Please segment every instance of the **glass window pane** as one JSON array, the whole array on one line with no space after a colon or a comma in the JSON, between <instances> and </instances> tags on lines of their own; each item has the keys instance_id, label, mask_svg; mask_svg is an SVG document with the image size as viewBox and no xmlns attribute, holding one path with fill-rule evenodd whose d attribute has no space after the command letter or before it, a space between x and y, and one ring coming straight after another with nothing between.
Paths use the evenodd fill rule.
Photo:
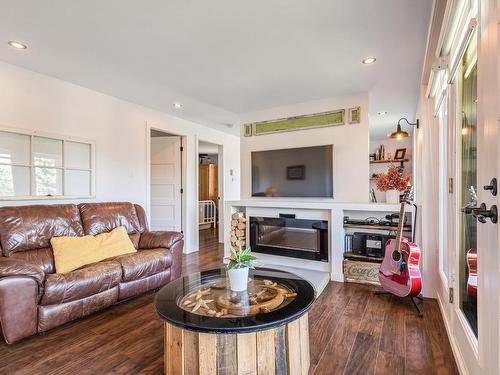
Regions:
<instances>
[{"instance_id":1,"label":"glass window pane","mask_svg":"<svg viewBox=\"0 0 500 375\"><path fill-rule=\"evenodd\" d=\"M65 165L66 168L85 169L90 169L90 144L81 143L77 142L65 141L64 151Z\"/></svg>"},{"instance_id":2,"label":"glass window pane","mask_svg":"<svg viewBox=\"0 0 500 375\"><path fill-rule=\"evenodd\" d=\"M26 135L0 131L0 163L26 164L29 165L30 163L30 136Z\"/></svg>"},{"instance_id":3,"label":"glass window pane","mask_svg":"<svg viewBox=\"0 0 500 375\"><path fill-rule=\"evenodd\" d=\"M477 194L478 189L477 176L477 141L476 137L477 127L477 69L473 45L473 37L462 61L462 71L459 82L461 98L461 128L457 135L459 139L459 189L460 207L478 207ZM481 256L481 249L477 249L477 219L470 214L461 213L459 231L459 255L460 289L460 306L472 329L477 337L478 329L477 300L477 258Z\"/></svg>"},{"instance_id":4,"label":"glass window pane","mask_svg":"<svg viewBox=\"0 0 500 375\"><path fill-rule=\"evenodd\" d=\"M35 167L35 195L40 196L46 196L50 195L54 196L58 195L62 195L62 169L51 168Z\"/></svg>"},{"instance_id":5,"label":"glass window pane","mask_svg":"<svg viewBox=\"0 0 500 375\"><path fill-rule=\"evenodd\" d=\"M4 165L0 165L0 196L4 197L15 196L30 196L30 167L24 167Z\"/></svg>"},{"instance_id":6,"label":"glass window pane","mask_svg":"<svg viewBox=\"0 0 500 375\"><path fill-rule=\"evenodd\" d=\"M65 186L65 195L74 196L89 196L91 193L90 185L91 179L90 172L88 171L66 170L64 182Z\"/></svg>"},{"instance_id":7,"label":"glass window pane","mask_svg":"<svg viewBox=\"0 0 500 375\"><path fill-rule=\"evenodd\" d=\"M40 166L53 167L62 167L62 140L40 137L34 137L33 151L34 159L34 165Z\"/></svg>"}]
</instances>

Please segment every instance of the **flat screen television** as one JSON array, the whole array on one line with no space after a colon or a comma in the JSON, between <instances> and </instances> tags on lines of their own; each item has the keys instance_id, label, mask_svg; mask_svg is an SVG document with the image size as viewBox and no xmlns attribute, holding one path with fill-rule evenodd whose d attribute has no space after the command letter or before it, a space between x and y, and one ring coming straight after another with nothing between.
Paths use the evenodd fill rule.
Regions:
<instances>
[{"instance_id":1,"label":"flat screen television","mask_svg":"<svg viewBox=\"0 0 500 375\"><path fill-rule=\"evenodd\" d=\"M320 197L333 198L333 145L317 146L252 152L251 156L252 174L252 197Z\"/></svg>"}]
</instances>

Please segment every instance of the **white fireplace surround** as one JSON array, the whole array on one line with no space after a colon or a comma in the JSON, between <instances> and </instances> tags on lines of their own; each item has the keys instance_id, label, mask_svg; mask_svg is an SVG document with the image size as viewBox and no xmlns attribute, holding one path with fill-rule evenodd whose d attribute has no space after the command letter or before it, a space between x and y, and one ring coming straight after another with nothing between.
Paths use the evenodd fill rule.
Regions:
<instances>
[{"instance_id":1,"label":"white fireplace surround","mask_svg":"<svg viewBox=\"0 0 500 375\"><path fill-rule=\"evenodd\" d=\"M389 213L399 213L399 205L382 203L339 203L329 199L308 200L268 199L261 198L236 201L225 201L225 238L224 242L225 256L230 254L230 229L231 215L235 212L242 212L247 219L252 216L277 217L281 214L294 214L299 219L315 219L328 221L329 231L329 256L328 262L300 259L283 256L279 256L268 254L255 253L261 266L292 268L305 271L309 274L323 273L328 275L327 280L344 282L343 273L344 233L343 221L344 215L353 218L366 218L372 216L382 217ZM246 239L249 240L249 226L247 225ZM317 290L321 291L323 286L315 285Z\"/></svg>"}]
</instances>

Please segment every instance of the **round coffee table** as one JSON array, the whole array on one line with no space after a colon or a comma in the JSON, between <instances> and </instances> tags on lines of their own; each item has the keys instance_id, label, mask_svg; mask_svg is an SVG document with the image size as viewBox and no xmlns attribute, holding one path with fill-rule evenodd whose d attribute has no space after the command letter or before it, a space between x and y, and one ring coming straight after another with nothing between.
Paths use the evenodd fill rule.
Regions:
<instances>
[{"instance_id":1,"label":"round coffee table","mask_svg":"<svg viewBox=\"0 0 500 375\"><path fill-rule=\"evenodd\" d=\"M156 310L164 320L164 352L165 374L307 374L309 369L309 338L307 313L314 300L314 288L309 282L296 275L278 270L262 268L250 270L248 290L244 292L231 292L225 268L190 274L173 281L160 290L155 299Z\"/></svg>"}]
</instances>

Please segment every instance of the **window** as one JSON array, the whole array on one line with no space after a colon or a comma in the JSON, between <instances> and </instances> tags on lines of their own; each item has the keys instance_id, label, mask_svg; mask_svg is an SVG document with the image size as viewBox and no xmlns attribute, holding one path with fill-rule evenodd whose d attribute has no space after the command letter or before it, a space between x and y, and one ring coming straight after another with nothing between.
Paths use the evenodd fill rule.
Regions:
<instances>
[{"instance_id":1,"label":"window","mask_svg":"<svg viewBox=\"0 0 500 375\"><path fill-rule=\"evenodd\" d=\"M41 199L67 197L92 197L94 193L94 146L93 142L61 137L39 135L35 132L28 132L0 129L0 199Z\"/></svg>"}]
</instances>

